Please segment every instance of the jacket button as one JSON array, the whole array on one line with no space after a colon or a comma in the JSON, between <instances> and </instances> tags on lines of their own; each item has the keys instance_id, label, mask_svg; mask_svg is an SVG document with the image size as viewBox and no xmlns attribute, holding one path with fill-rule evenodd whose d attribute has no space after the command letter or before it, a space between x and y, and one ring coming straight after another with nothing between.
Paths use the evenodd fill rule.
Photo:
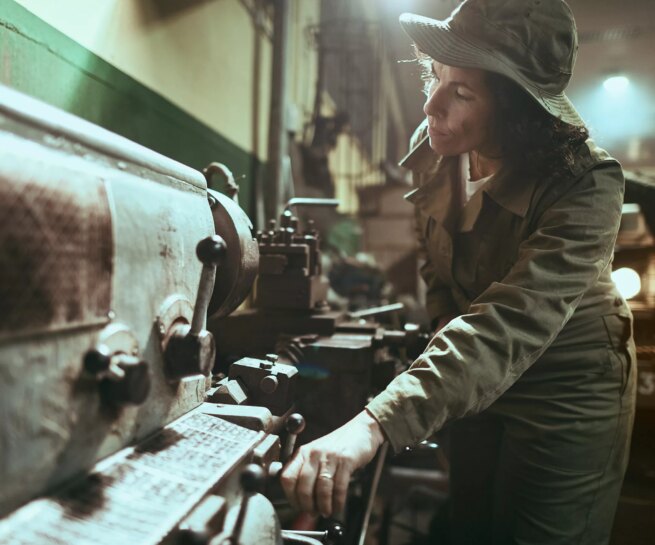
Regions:
<instances>
[{"instance_id":1,"label":"jacket button","mask_svg":"<svg viewBox=\"0 0 655 545\"><path fill-rule=\"evenodd\" d=\"M614 301L614 305L618 307L622 305L623 303L622 299L620 297L616 297Z\"/></svg>"}]
</instances>

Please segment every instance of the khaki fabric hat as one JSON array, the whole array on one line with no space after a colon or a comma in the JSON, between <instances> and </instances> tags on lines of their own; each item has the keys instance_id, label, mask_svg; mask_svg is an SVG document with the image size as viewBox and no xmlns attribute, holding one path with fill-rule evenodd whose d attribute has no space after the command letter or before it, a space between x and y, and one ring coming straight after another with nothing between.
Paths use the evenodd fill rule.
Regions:
<instances>
[{"instance_id":1,"label":"khaki fabric hat","mask_svg":"<svg viewBox=\"0 0 655 545\"><path fill-rule=\"evenodd\" d=\"M437 20L406 12L400 16L400 24L407 34L412 38L419 50L441 63L452 66L483 69L501 74L511 79L528 92L547 112L569 124L581 126L584 122L564 92L570 80L578 49L577 29L571 10L563 0L465 0L444 20Z\"/></svg>"}]
</instances>

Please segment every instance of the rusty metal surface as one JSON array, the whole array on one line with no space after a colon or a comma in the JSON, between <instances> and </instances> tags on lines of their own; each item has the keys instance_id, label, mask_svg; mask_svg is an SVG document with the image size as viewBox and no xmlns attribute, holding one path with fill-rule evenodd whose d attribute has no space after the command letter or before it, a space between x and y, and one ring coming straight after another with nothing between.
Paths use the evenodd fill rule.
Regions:
<instances>
[{"instance_id":1,"label":"rusty metal surface","mask_svg":"<svg viewBox=\"0 0 655 545\"><path fill-rule=\"evenodd\" d=\"M95 462L144 437L202 403L209 382L197 376L173 383L164 374L160 340L154 325L163 303L174 294L188 301L195 301L201 265L194 255L197 241L215 232L202 175L117 136L0 86L0 165L3 250L1 283L11 282L9 298L13 306L4 318L4 328L22 328L20 336L12 329L0 344L0 484L0 516L93 466ZM84 373L83 355L102 340L102 331L107 322L125 324L138 344L138 356L149 363L152 384L148 398L139 407L114 407L103 403L96 380ZM16 292L30 286L47 294L38 296L28 320L20 316L29 298ZM7 225L6 213L16 214L16 207L26 213L22 226ZM24 260L17 269L12 265L19 260ZM48 300L58 303L48 309ZM48 330L44 323L57 325Z\"/></svg>"},{"instance_id":2,"label":"rusty metal surface","mask_svg":"<svg viewBox=\"0 0 655 545\"><path fill-rule=\"evenodd\" d=\"M46 174L38 165L26 163L8 155L11 151L5 148L0 153L0 341L20 335L43 333L106 322L110 309L113 247L109 205L103 181L98 179L67 178L63 172Z\"/></svg>"}]
</instances>

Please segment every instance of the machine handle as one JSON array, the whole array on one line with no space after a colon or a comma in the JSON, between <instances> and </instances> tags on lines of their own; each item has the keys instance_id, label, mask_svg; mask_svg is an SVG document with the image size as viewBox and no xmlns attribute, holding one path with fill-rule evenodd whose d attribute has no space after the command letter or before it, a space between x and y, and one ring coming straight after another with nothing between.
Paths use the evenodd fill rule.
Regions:
<instances>
[{"instance_id":1,"label":"machine handle","mask_svg":"<svg viewBox=\"0 0 655 545\"><path fill-rule=\"evenodd\" d=\"M294 206L315 206L336 207L340 204L338 199L322 198L307 198L296 197L289 199L284 208L285 212Z\"/></svg>"},{"instance_id":2,"label":"machine handle","mask_svg":"<svg viewBox=\"0 0 655 545\"><path fill-rule=\"evenodd\" d=\"M213 291L217 267L224 261L227 250L226 244L222 237L218 235L214 235L201 240L196 247L196 255L203 265L201 273L198 291L189 333L191 335L197 336L204 330L208 308Z\"/></svg>"},{"instance_id":3,"label":"machine handle","mask_svg":"<svg viewBox=\"0 0 655 545\"><path fill-rule=\"evenodd\" d=\"M309 531L287 530L282 530L282 537L285 544L310 544L319 543L323 545L339 545L343 538L344 532L341 524L335 522L330 525L327 531Z\"/></svg>"},{"instance_id":4,"label":"machine handle","mask_svg":"<svg viewBox=\"0 0 655 545\"><path fill-rule=\"evenodd\" d=\"M244 496L241 504L239 510L230 541L231 545L239 545L239 540L247 512L250 498L254 495L262 491L265 483L265 474L263 469L258 465L253 463L246 466L240 476L240 482Z\"/></svg>"},{"instance_id":5,"label":"machine handle","mask_svg":"<svg viewBox=\"0 0 655 545\"><path fill-rule=\"evenodd\" d=\"M172 331L167 343L165 350L166 369L168 377L172 380L177 380L200 373L208 377L214 364L215 354L215 346L213 334L205 329L209 303L213 292L217 266L224 261L227 249L225 241L219 235L214 235L201 240L196 247L196 255L203 265L200 277L197 296L190 324L182 323L173 324Z\"/></svg>"},{"instance_id":6,"label":"machine handle","mask_svg":"<svg viewBox=\"0 0 655 545\"><path fill-rule=\"evenodd\" d=\"M142 404L147 398L151 388L151 380L148 362L134 356L120 352L113 353L106 345L101 344L86 352L83 359L83 366L88 373L95 376L99 383L102 395L111 403L118 406Z\"/></svg>"},{"instance_id":7,"label":"machine handle","mask_svg":"<svg viewBox=\"0 0 655 545\"><path fill-rule=\"evenodd\" d=\"M288 434L287 439L280 456L281 461L275 461L270 464L268 470L268 476L273 479L277 479L280 475L285 463L290 459L293 452L298 435L304 431L306 423L304 417L298 413L292 413L285 421L285 428Z\"/></svg>"},{"instance_id":8,"label":"machine handle","mask_svg":"<svg viewBox=\"0 0 655 545\"><path fill-rule=\"evenodd\" d=\"M286 463L293 453L296 441L298 435L304 431L306 424L304 417L298 413L293 413L285 420L285 428L288 433L287 440L281 454L282 461Z\"/></svg>"},{"instance_id":9,"label":"machine handle","mask_svg":"<svg viewBox=\"0 0 655 545\"><path fill-rule=\"evenodd\" d=\"M404 308L404 303L393 303L391 304L366 309L349 313L350 318L356 318L360 319L389 313L398 311L402 311Z\"/></svg>"},{"instance_id":10,"label":"machine handle","mask_svg":"<svg viewBox=\"0 0 655 545\"><path fill-rule=\"evenodd\" d=\"M228 167L222 163L218 162L212 162L206 167L202 171L208 186L210 186L212 178L216 173L222 178L226 185L225 191L228 197L230 197L238 206L238 194L239 188L235 181L234 175Z\"/></svg>"}]
</instances>

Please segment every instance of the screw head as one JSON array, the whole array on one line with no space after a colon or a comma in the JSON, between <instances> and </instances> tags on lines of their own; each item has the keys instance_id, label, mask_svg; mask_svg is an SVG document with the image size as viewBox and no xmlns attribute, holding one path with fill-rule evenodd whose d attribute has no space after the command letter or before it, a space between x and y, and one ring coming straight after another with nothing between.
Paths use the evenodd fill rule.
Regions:
<instances>
[{"instance_id":1,"label":"screw head","mask_svg":"<svg viewBox=\"0 0 655 545\"><path fill-rule=\"evenodd\" d=\"M263 377L260 383L260 388L263 392L267 394L271 394L275 392L278 386L278 378L274 375L268 375Z\"/></svg>"}]
</instances>

